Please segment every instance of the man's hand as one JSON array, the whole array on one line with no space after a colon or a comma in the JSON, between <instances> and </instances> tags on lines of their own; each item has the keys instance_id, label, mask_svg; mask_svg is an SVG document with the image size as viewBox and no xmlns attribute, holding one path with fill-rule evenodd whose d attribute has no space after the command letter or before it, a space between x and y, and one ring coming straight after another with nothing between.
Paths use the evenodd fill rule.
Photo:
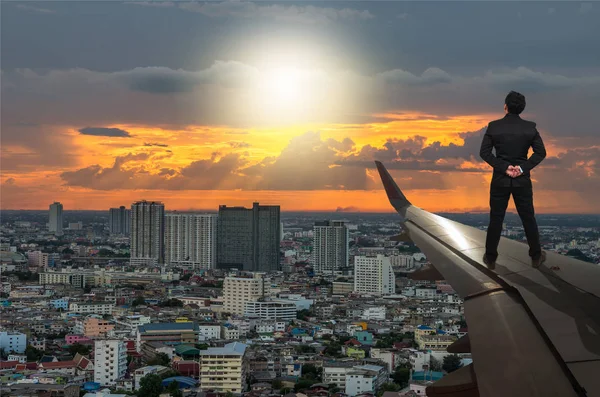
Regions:
<instances>
[{"instance_id":1,"label":"man's hand","mask_svg":"<svg viewBox=\"0 0 600 397\"><path fill-rule=\"evenodd\" d=\"M515 178L521 175L522 174L518 166L515 166L511 165L507 168L506 173L506 174L512 178Z\"/></svg>"}]
</instances>

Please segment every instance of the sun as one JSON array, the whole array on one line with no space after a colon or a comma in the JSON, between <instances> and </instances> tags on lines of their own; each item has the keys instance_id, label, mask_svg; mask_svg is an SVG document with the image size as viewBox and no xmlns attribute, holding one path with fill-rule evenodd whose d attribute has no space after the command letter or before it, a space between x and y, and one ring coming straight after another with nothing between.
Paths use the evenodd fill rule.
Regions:
<instances>
[{"instance_id":1,"label":"sun","mask_svg":"<svg viewBox=\"0 0 600 397\"><path fill-rule=\"evenodd\" d=\"M273 68L265 71L259 85L261 95L269 102L283 107L299 105L306 97L307 92L303 84L303 73L300 69L281 67L283 68Z\"/></svg>"}]
</instances>

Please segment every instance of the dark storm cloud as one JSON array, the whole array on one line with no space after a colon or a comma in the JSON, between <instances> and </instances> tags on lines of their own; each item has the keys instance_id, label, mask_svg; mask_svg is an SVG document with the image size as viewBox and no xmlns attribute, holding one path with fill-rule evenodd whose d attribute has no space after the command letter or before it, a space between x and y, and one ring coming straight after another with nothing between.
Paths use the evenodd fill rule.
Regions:
<instances>
[{"instance_id":1,"label":"dark storm cloud","mask_svg":"<svg viewBox=\"0 0 600 397\"><path fill-rule=\"evenodd\" d=\"M152 142L146 142L145 141L144 146L149 147L169 147L169 145L160 143Z\"/></svg>"},{"instance_id":2,"label":"dark storm cloud","mask_svg":"<svg viewBox=\"0 0 600 397\"><path fill-rule=\"evenodd\" d=\"M100 136L113 137L131 137L130 133L124 130L117 128L95 127L86 127L78 130L82 135Z\"/></svg>"}]
</instances>

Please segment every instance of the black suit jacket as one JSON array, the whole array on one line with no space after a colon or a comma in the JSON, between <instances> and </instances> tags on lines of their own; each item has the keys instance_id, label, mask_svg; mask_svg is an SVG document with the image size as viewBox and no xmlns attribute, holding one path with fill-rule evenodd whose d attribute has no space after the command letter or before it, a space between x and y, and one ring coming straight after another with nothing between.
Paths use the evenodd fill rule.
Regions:
<instances>
[{"instance_id":1,"label":"black suit jacket","mask_svg":"<svg viewBox=\"0 0 600 397\"><path fill-rule=\"evenodd\" d=\"M490 122L482 141L480 153L481 158L493 167L492 186L511 186L520 187L531 186L530 171L544 159L546 155L544 144L540 135L536 128L536 123L522 119L518 114L507 114L504 118ZM523 174L515 179L505 174L509 165L521 166ZM529 147L533 149L532 155L527 159ZM495 148L495 156L491 151Z\"/></svg>"}]
</instances>

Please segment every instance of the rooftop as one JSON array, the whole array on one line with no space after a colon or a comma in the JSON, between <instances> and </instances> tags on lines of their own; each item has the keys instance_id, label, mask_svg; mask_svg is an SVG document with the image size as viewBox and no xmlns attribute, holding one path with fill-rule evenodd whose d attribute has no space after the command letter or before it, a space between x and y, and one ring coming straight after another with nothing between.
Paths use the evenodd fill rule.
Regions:
<instances>
[{"instance_id":1,"label":"rooftop","mask_svg":"<svg viewBox=\"0 0 600 397\"><path fill-rule=\"evenodd\" d=\"M238 355L243 356L245 352L247 345L239 342L234 342L225 345L224 347L209 348L200 352L200 356L213 355Z\"/></svg>"}]
</instances>

